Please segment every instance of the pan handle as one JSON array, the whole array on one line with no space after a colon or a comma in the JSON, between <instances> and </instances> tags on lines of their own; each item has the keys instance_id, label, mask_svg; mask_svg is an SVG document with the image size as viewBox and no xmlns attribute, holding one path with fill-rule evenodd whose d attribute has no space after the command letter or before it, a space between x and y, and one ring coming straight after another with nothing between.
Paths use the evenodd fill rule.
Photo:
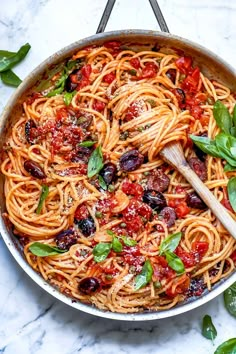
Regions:
<instances>
[{"instance_id":1,"label":"pan handle","mask_svg":"<svg viewBox=\"0 0 236 354\"><path fill-rule=\"evenodd\" d=\"M116 0L108 0L97 29L96 33L101 33L105 31L106 26L109 19L114 6ZM151 6L158 23L161 30L161 31L169 33L169 30L165 20L158 3L157 0L149 0Z\"/></svg>"}]
</instances>

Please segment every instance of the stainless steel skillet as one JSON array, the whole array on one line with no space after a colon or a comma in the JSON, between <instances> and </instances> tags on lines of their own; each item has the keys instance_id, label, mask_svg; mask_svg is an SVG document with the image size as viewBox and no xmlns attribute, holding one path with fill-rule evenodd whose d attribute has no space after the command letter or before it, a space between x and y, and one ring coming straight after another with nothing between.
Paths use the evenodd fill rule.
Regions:
<instances>
[{"instance_id":1,"label":"stainless steel skillet","mask_svg":"<svg viewBox=\"0 0 236 354\"><path fill-rule=\"evenodd\" d=\"M62 61L68 57L74 52L85 46L95 44L99 45L106 41L115 40L119 40L125 43L130 42L147 43L155 45L157 42L160 47L172 48L176 48L184 51L186 55L190 55L194 58L196 63L207 76L213 77L229 87L236 92L236 71L229 65L213 53L199 45L185 39L170 34L153 31L141 30L121 30L107 33L100 33L95 35L78 41L62 49L46 60L41 64L29 75L15 92L9 101L3 112L0 123L1 146L4 142L4 138L14 119L15 113L21 110L21 102L24 95L42 76L46 69L54 64ZM35 282L56 298L73 307L80 310L97 316L119 320L136 321L143 321L170 317L193 309L201 305L214 298L221 293L236 280L236 273L216 284L214 288L210 293L206 293L201 297L179 305L172 309L160 312L151 312L136 314L120 314L108 312L104 312L91 306L77 302L73 302L72 299L60 293L50 285L43 280L27 263L23 255L19 244L13 235L10 226L5 222L4 218L0 215L0 232L6 244L13 256L19 264ZM115 1L113 0L109 2L97 32L102 32L109 17L109 13L113 6ZM1 176L0 185L0 203L1 215L5 210L5 203L3 191L3 179ZM154 10L159 10L156 6L156 1L150 1ZM162 18L161 28L166 31L165 22Z\"/></svg>"}]
</instances>

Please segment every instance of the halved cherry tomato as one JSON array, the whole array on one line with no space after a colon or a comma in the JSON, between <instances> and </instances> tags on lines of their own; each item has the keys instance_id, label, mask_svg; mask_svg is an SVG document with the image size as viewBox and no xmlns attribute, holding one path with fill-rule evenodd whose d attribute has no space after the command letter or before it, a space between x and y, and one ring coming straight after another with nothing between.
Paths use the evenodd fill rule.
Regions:
<instances>
[{"instance_id":1,"label":"halved cherry tomato","mask_svg":"<svg viewBox=\"0 0 236 354\"><path fill-rule=\"evenodd\" d=\"M205 255L208 250L209 246L209 243L207 242L199 241L195 241L197 242L193 242L191 247L192 249L192 251L197 252L199 255L200 259Z\"/></svg>"},{"instance_id":2,"label":"halved cherry tomato","mask_svg":"<svg viewBox=\"0 0 236 354\"><path fill-rule=\"evenodd\" d=\"M197 67L192 71L194 72L189 73L182 83L181 87L185 90L192 93L196 93L198 88L200 76L200 71L198 67Z\"/></svg>"},{"instance_id":3,"label":"halved cherry tomato","mask_svg":"<svg viewBox=\"0 0 236 354\"><path fill-rule=\"evenodd\" d=\"M122 186L122 190L125 194L130 195L134 195L132 196L138 197L142 195L143 193L143 187L138 183L133 183L126 180L126 181L123 182Z\"/></svg>"},{"instance_id":4,"label":"halved cherry tomato","mask_svg":"<svg viewBox=\"0 0 236 354\"><path fill-rule=\"evenodd\" d=\"M177 206L176 205L175 211L178 218L182 218L187 215L190 211L190 209L187 205L185 201L180 202Z\"/></svg>"},{"instance_id":5,"label":"halved cherry tomato","mask_svg":"<svg viewBox=\"0 0 236 354\"><path fill-rule=\"evenodd\" d=\"M92 108L93 106L93 109L99 112L103 111L105 107L106 104L103 102L99 100L95 100L95 103L94 101Z\"/></svg>"},{"instance_id":6,"label":"halved cherry tomato","mask_svg":"<svg viewBox=\"0 0 236 354\"><path fill-rule=\"evenodd\" d=\"M88 79L92 71L92 68L90 64L88 64L84 65L81 69L81 72L83 76L83 77Z\"/></svg>"},{"instance_id":7,"label":"halved cherry tomato","mask_svg":"<svg viewBox=\"0 0 236 354\"><path fill-rule=\"evenodd\" d=\"M137 58L133 58L130 60L130 64L136 69L139 69L140 67L140 60Z\"/></svg>"},{"instance_id":8,"label":"halved cherry tomato","mask_svg":"<svg viewBox=\"0 0 236 354\"><path fill-rule=\"evenodd\" d=\"M110 73L106 75L103 77L103 82L110 84L114 81L116 77L115 73Z\"/></svg>"},{"instance_id":9,"label":"halved cherry tomato","mask_svg":"<svg viewBox=\"0 0 236 354\"><path fill-rule=\"evenodd\" d=\"M140 79L151 78L155 77L157 73L158 69L158 67L155 63L151 62L147 62L149 63L146 63L144 69L143 67L142 73Z\"/></svg>"},{"instance_id":10,"label":"halved cherry tomato","mask_svg":"<svg viewBox=\"0 0 236 354\"><path fill-rule=\"evenodd\" d=\"M186 75L187 75L192 66L192 58L190 57L184 57L184 56L177 59L175 63L180 72Z\"/></svg>"},{"instance_id":11,"label":"halved cherry tomato","mask_svg":"<svg viewBox=\"0 0 236 354\"><path fill-rule=\"evenodd\" d=\"M198 259L197 255L192 252L188 252L184 251L182 247L180 246L178 246L174 252L182 261L185 266L186 267L190 267L195 266L199 261L199 257Z\"/></svg>"}]
</instances>

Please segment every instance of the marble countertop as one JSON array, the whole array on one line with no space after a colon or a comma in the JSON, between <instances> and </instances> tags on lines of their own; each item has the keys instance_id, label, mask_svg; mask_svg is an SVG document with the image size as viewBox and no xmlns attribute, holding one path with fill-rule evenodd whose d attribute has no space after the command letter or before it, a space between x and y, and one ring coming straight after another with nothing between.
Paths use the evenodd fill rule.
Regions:
<instances>
[{"instance_id":1,"label":"marble countertop","mask_svg":"<svg viewBox=\"0 0 236 354\"><path fill-rule=\"evenodd\" d=\"M70 354L74 353L89 354L130 354L135 353L186 354L190 352L198 354L212 353L220 343L236 335L235 319L228 314L224 308L222 296L191 312L168 319L156 321L131 323L100 319L75 310L50 296L29 278L19 267L0 238L0 269L4 269L0 278L0 353L9 354ZM24 43L29 42L32 47L26 59L14 70L22 79L42 61L59 49L81 38L94 34L107 0L2 0L0 16L0 49L16 51ZM235 0L159 0L160 4L171 32L195 41L209 48L234 66L236 61L236 28L235 24L236 4ZM129 28L159 29L148 0L117 0L106 30ZM207 313L211 315L218 332L214 346L201 335L201 319ZM0 112L15 89L4 86L0 82Z\"/></svg>"}]
</instances>

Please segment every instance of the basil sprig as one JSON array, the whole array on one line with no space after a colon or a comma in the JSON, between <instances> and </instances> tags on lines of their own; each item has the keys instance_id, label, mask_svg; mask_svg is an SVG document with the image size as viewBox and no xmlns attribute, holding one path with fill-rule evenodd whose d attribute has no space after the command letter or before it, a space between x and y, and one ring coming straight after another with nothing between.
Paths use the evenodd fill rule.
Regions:
<instances>
[{"instance_id":1,"label":"basil sprig","mask_svg":"<svg viewBox=\"0 0 236 354\"><path fill-rule=\"evenodd\" d=\"M77 92L76 89L75 91L69 92L67 92L65 93L63 98L65 105L69 106L73 98Z\"/></svg>"},{"instance_id":2,"label":"basil sprig","mask_svg":"<svg viewBox=\"0 0 236 354\"><path fill-rule=\"evenodd\" d=\"M229 198L230 203L234 211L236 212L236 177L232 177L228 182L227 186L227 190Z\"/></svg>"},{"instance_id":3,"label":"basil sprig","mask_svg":"<svg viewBox=\"0 0 236 354\"><path fill-rule=\"evenodd\" d=\"M100 172L104 165L103 162L103 158L101 146L99 145L92 153L89 159L88 164L88 173L87 171L88 178L90 178L94 176L98 173Z\"/></svg>"},{"instance_id":4,"label":"basil sprig","mask_svg":"<svg viewBox=\"0 0 236 354\"><path fill-rule=\"evenodd\" d=\"M98 179L100 187L104 190L107 190L107 185L104 180L102 176L100 175L98 175Z\"/></svg>"},{"instance_id":5,"label":"basil sprig","mask_svg":"<svg viewBox=\"0 0 236 354\"><path fill-rule=\"evenodd\" d=\"M202 323L202 335L206 338L213 341L216 337L217 335L217 331L214 325L210 316L209 315L205 315L203 318Z\"/></svg>"},{"instance_id":6,"label":"basil sprig","mask_svg":"<svg viewBox=\"0 0 236 354\"><path fill-rule=\"evenodd\" d=\"M39 202L37 207L36 212L38 214L40 214L43 206L43 203L47 197L49 193L49 187L46 185L42 185L42 189Z\"/></svg>"},{"instance_id":7,"label":"basil sprig","mask_svg":"<svg viewBox=\"0 0 236 354\"><path fill-rule=\"evenodd\" d=\"M233 285L226 290L224 292L224 303L227 310L232 316L236 317L236 281Z\"/></svg>"},{"instance_id":8,"label":"basil sprig","mask_svg":"<svg viewBox=\"0 0 236 354\"><path fill-rule=\"evenodd\" d=\"M161 243L159 251L160 251L160 255L164 255L166 258L167 262L170 267L171 268L176 271L177 274L181 274L184 273L185 269L184 265L182 261L177 255L173 253L174 251L177 247L179 243L182 236L182 232L180 232L170 235L165 239Z\"/></svg>"},{"instance_id":9,"label":"basil sprig","mask_svg":"<svg viewBox=\"0 0 236 354\"><path fill-rule=\"evenodd\" d=\"M113 236L112 245L112 249L116 252L118 252L116 253L122 252L123 248L123 245L122 244L116 236Z\"/></svg>"},{"instance_id":10,"label":"basil sprig","mask_svg":"<svg viewBox=\"0 0 236 354\"><path fill-rule=\"evenodd\" d=\"M8 51L0 50L0 75L1 79L5 84L16 87L22 82L20 78L11 70L14 66L24 59L31 47L28 43L27 43L20 48L18 52L12 52Z\"/></svg>"},{"instance_id":11,"label":"basil sprig","mask_svg":"<svg viewBox=\"0 0 236 354\"><path fill-rule=\"evenodd\" d=\"M29 250L35 255L41 257L51 256L56 255L67 252L67 250L63 250L56 247L51 246L47 244L45 244L38 242L34 242L29 246Z\"/></svg>"},{"instance_id":12,"label":"basil sprig","mask_svg":"<svg viewBox=\"0 0 236 354\"><path fill-rule=\"evenodd\" d=\"M214 353L215 354L236 354L236 338L232 338L224 342L219 346L218 347Z\"/></svg>"},{"instance_id":13,"label":"basil sprig","mask_svg":"<svg viewBox=\"0 0 236 354\"><path fill-rule=\"evenodd\" d=\"M141 288L142 288L150 282L152 278L153 273L153 269L150 260L146 260L142 268L142 269L141 273L136 276L135 279L135 285L134 287L135 291L140 289Z\"/></svg>"},{"instance_id":14,"label":"basil sprig","mask_svg":"<svg viewBox=\"0 0 236 354\"><path fill-rule=\"evenodd\" d=\"M137 243L137 241L133 239L126 236L122 236L122 239L125 245L129 247L132 247L136 245Z\"/></svg>"},{"instance_id":15,"label":"basil sprig","mask_svg":"<svg viewBox=\"0 0 236 354\"><path fill-rule=\"evenodd\" d=\"M92 147L96 142L97 141L86 140L88 141L84 141L80 143L79 142L79 146L86 147Z\"/></svg>"},{"instance_id":16,"label":"basil sprig","mask_svg":"<svg viewBox=\"0 0 236 354\"><path fill-rule=\"evenodd\" d=\"M94 261L98 263L104 261L107 257L110 251L112 246L111 243L98 243L93 249Z\"/></svg>"},{"instance_id":17,"label":"basil sprig","mask_svg":"<svg viewBox=\"0 0 236 354\"><path fill-rule=\"evenodd\" d=\"M226 106L222 102L218 100L214 105L213 110L213 114L218 127L222 130L215 138L215 140L210 139L205 137L190 135L190 137L195 144L200 149L211 156L220 158L225 159L227 163L224 169L225 172L232 171L236 171L236 104L233 111L233 115L231 116Z\"/></svg>"}]
</instances>

